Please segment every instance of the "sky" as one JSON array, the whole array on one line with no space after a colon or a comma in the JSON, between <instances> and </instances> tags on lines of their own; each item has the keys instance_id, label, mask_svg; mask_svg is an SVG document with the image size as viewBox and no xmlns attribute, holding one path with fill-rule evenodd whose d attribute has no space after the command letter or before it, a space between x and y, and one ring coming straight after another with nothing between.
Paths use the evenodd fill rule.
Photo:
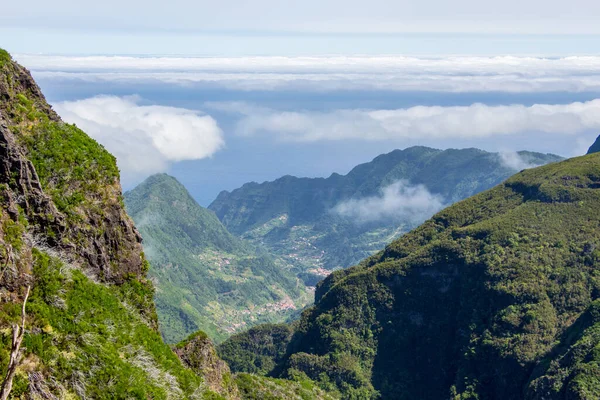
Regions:
<instances>
[{"instance_id":1,"label":"sky","mask_svg":"<svg viewBox=\"0 0 600 400\"><path fill-rule=\"evenodd\" d=\"M4 47L13 52L80 54L175 54L202 55L283 55L347 53L359 54L406 53L418 54L451 53L554 53L595 53L599 31L600 3L593 0L514 0L492 1L470 0L369 0L310 0L296 1L262 0L245 1L241 0L171 0L167 2L132 0L107 0L100 2L84 2L71 0L4 2L0 15L0 33Z\"/></svg>"},{"instance_id":2,"label":"sky","mask_svg":"<svg viewBox=\"0 0 600 400\"><path fill-rule=\"evenodd\" d=\"M52 105L66 121L77 124L117 156L124 188L129 189L151 174L166 171L176 176L202 205L208 205L221 190L231 190L249 181L271 180L286 174L315 177L348 172L352 167L394 149L417 145L445 148L475 147L510 154L523 149L569 156L583 154L600 130L600 2L591 1L441 1L319 1L285 2L269 0L241 1L188 1L154 2L125 0L81 3L67 0L35 1L4 4L0 18L0 46L10 51L15 59L31 70ZM389 192L417 190L400 183ZM511 156L513 165L525 165Z\"/></svg>"}]
</instances>

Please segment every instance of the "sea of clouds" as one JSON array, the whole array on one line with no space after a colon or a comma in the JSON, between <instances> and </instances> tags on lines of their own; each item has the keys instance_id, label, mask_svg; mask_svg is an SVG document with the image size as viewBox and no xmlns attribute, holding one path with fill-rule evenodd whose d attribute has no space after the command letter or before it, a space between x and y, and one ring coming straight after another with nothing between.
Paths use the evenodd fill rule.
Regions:
<instances>
[{"instance_id":1,"label":"sea of clouds","mask_svg":"<svg viewBox=\"0 0 600 400\"><path fill-rule=\"evenodd\" d=\"M453 56L436 58L430 57L387 56L245 57L153 57L16 55L17 60L33 70L38 78L67 78L91 81L157 81L185 85L207 82L238 90L287 90L296 89L322 91L333 90L391 90L402 91L497 92L525 93L566 91L571 92L600 91L600 56L574 56L558 58L507 56Z\"/></svg>"},{"instance_id":2,"label":"sea of clouds","mask_svg":"<svg viewBox=\"0 0 600 400\"><path fill-rule=\"evenodd\" d=\"M260 138L271 143L296 144L339 143L343 141L389 143L389 149L403 147L402 143L446 143L488 140L513 141L520 137L539 137L541 142L546 135L569 137L575 149L565 149L564 155L579 154L590 144L580 138L600 130L600 56L542 57L498 56L461 56L435 57L391 56L246 57L154 57L17 55L16 59L32 71L35 78L45 82L58 82L68 88L86 82L96 92L86 92L85 98L63 99L53 104L65 121L77 124L116 155L125 182L135 182L153 173L166 171L179 161L207 159L226 148L226 143L243 138ZM365 92L376 98L378 93L412 94L430 92L436 98L443 95L467 93L476 100L466 104L415 105L400 107L392 102L373 107L353 106ZM201 93L208 84L215 93L250 93L249 97L239 96L240 100L199 101L167 105L157 96L150 100L138 96L134 89L159 87L172 97L181 91ZM531 166L508 151L502 156L504 163L519 170ZM319 101L322 95L335 93L345 101L321 108ZM286 94L277 104L262 102L254 93ZM304 108L305 103L294 101L294 93L311 93L307 98L315 105ZM491 93L513 99L509 102L486 103L486 97ZM570 101L555 101L552 93L570 93ZM402 185L390 189L402 194ZM115 93L105 88L121 88ZM240 154L240 163L248 163Z\"/></svg>"}]
</instances>

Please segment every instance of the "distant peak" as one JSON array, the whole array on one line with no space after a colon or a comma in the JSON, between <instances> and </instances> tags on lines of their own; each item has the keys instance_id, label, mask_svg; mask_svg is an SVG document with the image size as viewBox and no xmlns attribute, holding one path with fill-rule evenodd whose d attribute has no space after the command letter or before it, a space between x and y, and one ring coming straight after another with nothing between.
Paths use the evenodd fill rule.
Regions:
<instances>
[{"instance_id":1,"label":"distant peak","mask_svg":"<svg viewBox=\"0 0 600 400\"><path fill-rule=\"evenodd\" d=\"M588 154L596 153L600 152L600 136L598 136L595 141L589 149L587 153Z\"/></svg>"},{"instance_id":2,"label":"distant peak","mask_svg":"<svg viewBox=\"0 0 600 400\"><path fill-rule=\"evenodd\" d=\"M178 180L174 177L165 173L158 173L148 177L143 183L150 184L157 184L165 182L177 183L179 184Z\"/></svg>"}]
</instances>

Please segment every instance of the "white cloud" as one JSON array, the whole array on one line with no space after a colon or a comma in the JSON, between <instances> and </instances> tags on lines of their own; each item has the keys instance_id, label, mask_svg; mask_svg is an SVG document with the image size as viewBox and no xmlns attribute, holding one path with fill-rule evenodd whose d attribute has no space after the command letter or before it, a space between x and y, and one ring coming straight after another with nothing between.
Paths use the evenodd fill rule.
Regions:
<instances>
[{"instance_id":1,"label":"white cloud","mask_svg":"<svg viewBox=\"0 0 600 400\"><path fill-rule=\"evenodd\" d=\"M407 221L411 223L418 223L430 217L436 212L440 210L444 207L444 203L441 197L430 193L424 185L411 185L405 180L401 180L383 188L378 196L367 197L358 199L351 199L340 203L333 208L333 211L339 215L349 218L359 223L364 223L385 220L398 220Z\"/></svg>"},{"instance_id":2,"label":"white cloud","mask_svg":"<svg viewBox=\"0 0 600 400\"><path fill-rule=\"evenodd\" d=\"M283 140L310 142L322 140L345 140L350 139L374 141L378 140L462 138L479 138L500 135L508 135L532 133L550 133L572 135L592 130L600 130L600 98L592 101L558 105L538 104L531 106L516 105L500 106L491 106L477 103L470 106L418 106L405 109L385 110L336 110L329 112L295 111L291 112L254 107L238 103L216 105L222 110L228 108L232 112L236 111L242 115L237 127L238 134L248 136L260 134L269 134Z\"/></svg>"},{"instance_id":3,"label":"white cloud","mask_svg":"<svg viewBox=\"0 0 600 400\"><path fill-rule=\"evenodd\" d=\"M156 81L182 85L203 84L217 85L236 90L306 90L313 91L348 90L434 91L447 92L488 92L492 91L518 93L551 92L557 91L578 92L600 90L600 56L577 56L553 58L505 56L488 57L480 56L456 56L431 58L402 56L326 56L304 57L174 57L71 56L16 55L17 60L33 71L36 78L118 82L123 83Z\"/></svg>"},{"instance_id":4,"label":"white cloud","mask_svg":"<svg viewBox=\"0 0 600 400\"><path fill-rule=\"evenodd\" d=\"M224 146L223 134L216 121L211 117L192 110L171 107L148 105L140 105L141 99L135 96L122 97L108 96L99 96L87 99L57 103L53 106L65 121L76 124L92 137L102 144L116 157L122 173L122 180L126 183L157 172L165 171L172 162L199 159L209 157Z\"/></svg>"},{"instance_id":5,"label":"white cloud","mask_svg":"<svg viewBox=\"0 0 600 400\"><path fill-rule=\"evenodd\" d=\"M526 156L520 155L519 153L511 151L502 151L498 153L501 163L507 168L520 171L520 170L532 168L542 165L528 160Z\"/></svg>"}]
</instances>

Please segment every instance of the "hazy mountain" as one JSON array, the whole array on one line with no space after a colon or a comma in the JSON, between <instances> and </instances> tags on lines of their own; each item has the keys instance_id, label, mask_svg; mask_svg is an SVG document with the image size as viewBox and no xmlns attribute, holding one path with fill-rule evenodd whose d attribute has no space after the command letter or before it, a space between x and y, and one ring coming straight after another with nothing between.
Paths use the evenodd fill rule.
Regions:
<instances>
[{"instance_id":1,"label":"hazy mountain","mask_svg":"<svg viewBox=\"0 0 600 400\"><path fill-rule=\"evenodd\" d=\"M134 220L143 238L144 251L151 265L150 274L156 286L155 298L162 334L168 342L177 342L201 328L214 339L219 340L240 329L259 322L282 321L291 313L307 304L310 296L286 264L267 255L256 251L252 246L229 233L213 212L198 205L183 186L174 178L165 174L158 174L150 177L136 188L125 194L127 210Z\"/></svg>"},{"instance_id":2,"label":"hazy mountain","mask_svg":"<svg viewBox=\"0 0 600 400\"><path fill-rule=\"evenodd\" d=\"M424 147L413 147L378 156L371 162L357 166L345 176L334 174L327 178L300 178L285 176L273 182L249 183L231 192L223 191L209 207L231 232L282 257L295 266L295 270L308 285L313 285L334 269L348 267L369 256L422 222L445 206L487 189L501 182L519 170L560 160L559 156L529 152L509 153L491 153L476 149L451 149L443 151Z\"/></svg>"},{"instance_id":3,"label":"hazy mountain","mask_svg":"<svg viewBox=\"0 0 600 400\"><path fill-rule=\"evenodd\" d=\"M587 154L590 154L600 152L600 136L599 136L588 150Z\"/></svg>"}]
</instances>

